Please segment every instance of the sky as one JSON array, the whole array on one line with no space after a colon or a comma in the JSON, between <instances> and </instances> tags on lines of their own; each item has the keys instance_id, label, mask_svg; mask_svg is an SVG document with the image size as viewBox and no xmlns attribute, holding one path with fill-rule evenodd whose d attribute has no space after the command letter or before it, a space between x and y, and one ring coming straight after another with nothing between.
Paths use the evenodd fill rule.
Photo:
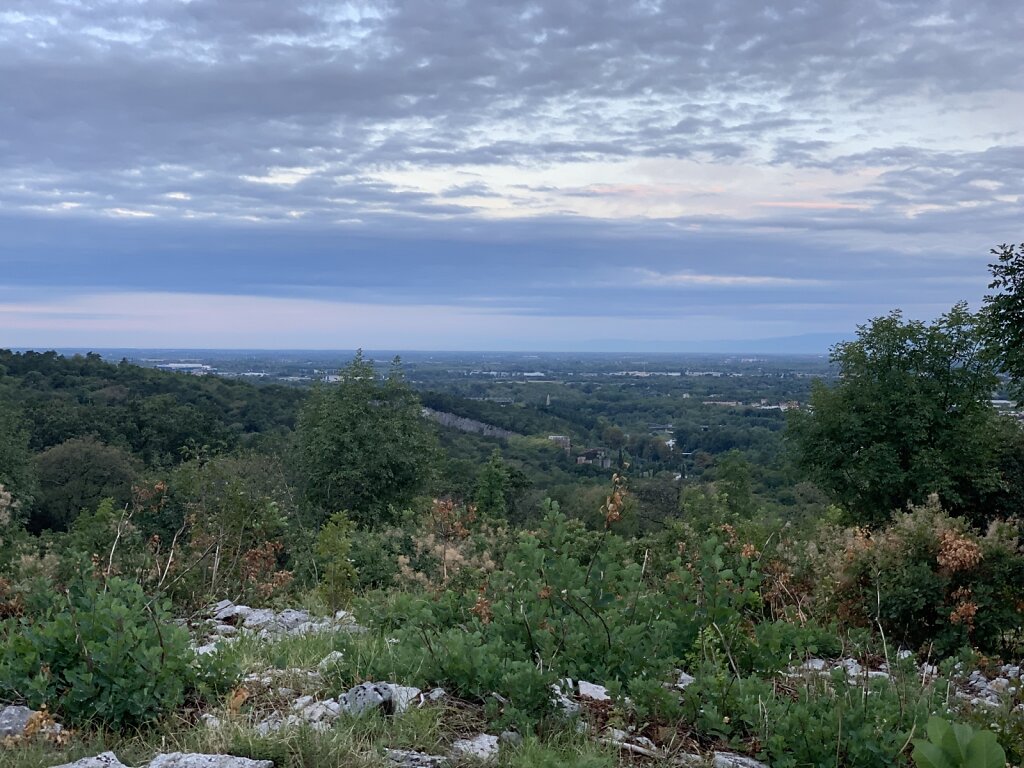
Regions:
<instances>
[{"instance_id":1,"label":"sky","mask_svg":"<svg viewBox=\"0 0 1024 768\"><path fill-rule=\"evenodd\" d=\"M697 343L821 345L896 307L915 318L933 319L961 299L977 307L986 290L990 247L1024 239L1024 4L1017 0L843 0L761 3L706 0L429 0L346 2L283 0L4 0L0 5L0 347L91 347L672 351Z\"/></svg>"}]
</instances>

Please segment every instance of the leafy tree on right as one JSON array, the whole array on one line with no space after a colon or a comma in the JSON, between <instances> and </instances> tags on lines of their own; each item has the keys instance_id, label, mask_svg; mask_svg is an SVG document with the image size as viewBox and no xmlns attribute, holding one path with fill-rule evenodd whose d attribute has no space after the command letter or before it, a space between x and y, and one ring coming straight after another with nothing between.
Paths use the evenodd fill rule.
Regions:
<instances>
[{"instance_id":1,"label":"leafy tree on right","mask_svg":"<svg viewBox=\"0 0 1024 768\"><path fill-rule=\"evenodd\" d=\"M987 352L984 328L962 302L934 322L906 321L898 310L859 327L857 340L836 345L831 354L839 369L839 383L831 388L817 381L812 392L811 411L794 413L787 431L799 467L846 510L852 522L873 526L885 523L894 511L923 502L934 492L948 510L982 525L993 514L997 498L1007 490L1007 481L1000 469L1005 444L1019 442L1017 425L997 415L989 399L998 382L995 363Z\"/></svg>"},{"instance_id":2,"label":"leafy tree on right","mask_svg":"<svg viewBox=\"0 0 1024 768\"><path fill-rule=\"evenodd\" d=\"M1003 244L991 250L991 254L996 257L996 261L988 265L994 279L988 286L993 293L986 296L983 317L987 339L998 360L1001 371L1010 377L1017 400L1024 403L1024 242L1019 245Z\"/></svg>"}]
</instances>

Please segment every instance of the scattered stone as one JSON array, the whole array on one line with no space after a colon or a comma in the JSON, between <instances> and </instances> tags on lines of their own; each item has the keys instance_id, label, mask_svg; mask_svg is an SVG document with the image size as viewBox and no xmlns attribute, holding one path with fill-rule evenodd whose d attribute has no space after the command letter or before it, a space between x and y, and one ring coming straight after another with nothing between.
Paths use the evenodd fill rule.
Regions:
<instances>
[{"instance_id":1,"label":"scattered stone","mask_svg":"<svg viewBox=\"0 0 1024 768\"><path fill-rule=\"evenodd\" d=\"M841 661L839 666L845 670L848 677L856 677L862 675L863 668L857 661L851 658L848 658Z\"/></svg>"},{"instance_id":2,"label":"scattered stone","mask_svg":"<svg viewBox=\"0 0 1024 768\"><path fill-rule=\"evenodd\" d=\"M767 765L752 758L729 752L714 752L713 763L714 768L768 768Z\"/></svg>"},{"instance_id":3,"label":"scattered stone","mask_svg":"<svg viewBox=\"0 0 1024 768\"><path fill-rule=\"evenodd\" d=\"M315 698L310 695L304 695L295 700L291 706L292 711L300 711L305 709L315 702Z\"/></svg>"},{"instance_id":4,"label":"scattered stone","mask_svg":"<svg viewBox=\"0 0 1024 768\"><path fill-rule=\"evenodd\" d=\"M420 688L402 686L392 683L375 683L367 682L353 688L347 693L339 697L340 706L350 714L357 717L362 715L369 711L380 709L383 713L388 715L399 714L406 711L411 703L420 695Z\"/></svg>"},{"instance_id":5,"label":"scattered stone","mask_svg":"<svg viewBox=\"0 0 1024 768\"><path fill-rule=\"evenodd\" d=\"M486 734L481 734L471 739L464 739L456 740L452 745L451 753L454 758L471 757L483 760L491 760L497 757L499 750L499 737Z\"/></svg>"},{"instance_id":6,"label":"scattered stone","mask_svg":"<svg viewBox=\"0 0 1024 768\"><path fill-rule=\"evenodd\" d=\"M283 724L279 717L271 716L262 721L255 726L255 731L261 736L265 737L279 730L283 727Z\"/></svg>"},{"instance_id":7,"label":"scattered stone","mask_svg":"<svg viewBox=\"0 0 1024 768\"><path fill-rule=\"evenodd\" d=\"M448 695L444 688L435 688L423 695L423 701L420 706L424 703L436 703L442 700Z\"/></svg>"},{"instance_id":8,"label":"scattered stone","mask_svg":"<svg viewBox=\"0 0 1024 768\"><path fill-rule=\"evenodd\" d=\"M799 668L799 669L812 672L822 672L826 670L828 666L827 662L825 660L818 658L812 658L803 663Z\"/></svg>"},{"instance_id":9,"label":"scattered stone","mask_svg":"<svg viewBox=\"0 0 1024 768\"><path fill-rule=\"evenodd\" d=\"M577 685L578 685L579 696L596 701L610 701L611 699L605 687L580 680Z\"/></svg>"},{"instance_id":10,"label":"scattered stone","mask_svg":"<svg viewBox=\"0 0 1024 768\"><path fill-rule=\"evenodd\" d=\"M554 695L555 704L564 716L569 718L577 716L580 711L580 707L579 703L564 693L562 685L565 685L570 691L574 687L571 679L566 679L552 685L551 688Z\"/></svg>"},{"instance_id":11,"label":"scattered stone","mask_svg":"<svg viewBox=\"0 0 1024 768\"><path fill-rule=\"evenodd\" d=\"M679 676L677 680L676 687L681 690L696 682L696 678L684 671L680 671Z\"/></svg>"},{"instance_id":12,"label":"scattered stone","mask_svg":"<svg viewBox=\"0 0 1024 768\"><path fill-rule=\"evenodd\" d=\"M269 760L256 760L228 755L215 755L177 752L159 755L150 762L148 768L273 768L273 762Z\"/></svg>"},{"instance_id":13,"label":"scattered stone","mask_svg":"<svg viewBox=\"0 0 1024 768\"><path fill-rule=\"evenodd\" d=\"M1002 677L997 677L989 682L989 688L1000 693L1005 692L1009 687L1009 679Z\"/></svg>"},{"instance_id":14,"label":"scattered stone","mask_svg":"<svg viewBox=\"0 0 1024 768\"><path fill-rule=\"evenodd\" d=\"M332 718L338 717L342 711L342 707L340 703L334 699L329 699L321 703L328 710L329 714Z\"/></svg>"},{"instance_id":15,"label":"scattered stone","mask_svg":"<svg viewBox=\"0 0 1024 768\"><path fill-rule=\"evenodd\" d=\"M416 700L421 694L421 690L416 687L402 686L393 684L389 684L392 689L392 714L401 714L408 710L412 702Z\"/></svg>"},{"instance_id":16,"label":"scattered stone","mask_svg":"<svg viewBox=\"0 0 1024 768\"><path fill-rule=\"evenodd\" d=\"M318 702L311 705L302 711L302 715L306 721L314 724L326 720L334 720L338 715L338 711L333 711L322 702Z\"/></svg>"},{"instance_id":17,"label":"scattered stone","mask_svg":"<svg viewBox=\"0 0 1024 768\"><path fill-rule=\"evenodd\" d=\"M112 752L105 752L92 757L84 758L74 762L55 766L55 768L126 768Z\"/></svg>"},{"instance_id":18,"label":"scattered stone","mask_svg":"<svg viewBox=\"0 0 1024 768\"><path fill-rule=\"evenodd\" d=\"M312 617L307 610L285 609L279 612L268 608L253 608L243 605L237 605L228 600L222 600L212 607L212 623L208 640L202 651L206 654L208 646L220 641L230 641L240 630L253 633L259 638L269 640L288 635L296 636L331 631L344 631L354 633L365 632L365 628L358 625L350 613L340 610L331 617L319 618Z\"/></svg>"},{"instance_id":19,"label":"scattered stone","mask_svg":"<svg viewBox=\"0 0 1024 768\"><path fill-rule=\"evenodd\" d=\"M431 755L421 752L408 750L388 749L385 752L385 757L390 761L403 768L437 768L448 765L449 757Z\"/></svg>"},{"instance_id":20,"label":"scattered stone","mask_svg":"<svg viewBox=\"0 0 1024 768\"><path fill-rule=\"evenodd\" d=\"M24 706L8 706L0 710L0 738L15 737L22 736L30 719L36 712Z\"/></svg>"},{"instance_id":21,"label":"scattered stone","mask_svg":"<svg viewBox=\"0 0 1024 768\"><path fill-rule=\"evenodd\" d=\"M199 720L208 728L212 729L216 729L220 728L222 724L221 720L212 714L208 713L204 713Z\"/></svg>"}]
</instances>

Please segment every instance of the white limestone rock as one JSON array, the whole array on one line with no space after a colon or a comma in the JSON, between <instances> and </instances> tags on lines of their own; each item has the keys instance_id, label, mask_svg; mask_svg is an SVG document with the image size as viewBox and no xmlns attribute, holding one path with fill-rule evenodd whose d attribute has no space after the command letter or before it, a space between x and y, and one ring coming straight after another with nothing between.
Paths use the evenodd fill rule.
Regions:
<instances>
[{"instance_id":1,"label":"white limestone rock","mask_svg":"<svg viewBox=\"0 0 1024 768\"><path fill-rule=\"evenodd\" d=\"M216 755L177 752L159 755L150 762L148 768L273 768L273 762L269 760L256 760L228 755Z\"/></svg>"},{"instance_id":2,"label":"white limestone rock","mask_svg":"<svg viewBox=\"0 0 1024 768\"><path fill-rule=\"evenodd\" d=\"M54 768L127 768L119 760L113 752L105 752L95 756L81 759L77 761L56 766Z\"/></svg>"},{"instance_id":3,"label":"white limestone rock","mask_svg":"<svg viewBox=\"0 0 1024 768\"><path fill-rule=\"evenodd\" d=\"M407 711L412 702L416 700L421 694L421 690L416 687L403 686L390 684L392 691L392 714L400 714Z\"/></svg>"},{"instance_id":4,"label":"white limestone rock","mask_svg":"<svg viewBox=\"0 0 1024 768\"><path fill-rule=\"evenodd\" d=\"M572 679L566 679L551 685L554 701L556 706L566 718L576 717L580 712L580 707L579 703L564 693L563 686L568 690L572 691L574 687Z\"/></svg>"},{"instance_id":5,"label":"white limestone rock","mask_svg":"<svg viewBox=\"0 0 1024 768\"><path fill-rule=\"evenodd\" d=\"M713 758L713 764L714 768L770 768L765 764L750 757L728 752L715 752Z\"/></svg>"},{"instance_id":6,"label":"white limestone rock","mask_svg":"<svg viewBox=\"0 0 1024 768\"><path fill-rule=\"evenodd\" d=\"M607 689L603 686L581 680L577 682L578 691L580 696L586 698L596 701L610 701L611 697L608 694Z\"/></svg>"},{"instance_id":7,"label":"white limestone rock","mask_svg":"<svg viewBox=\"0 0 1024 768\"><path fill-rule=\"evenodd\" d=\"M387 713L392 711L393 692L391 686L386 683L374 683L366 682L353 688L339 698L343 708L352 716L359 717L371 711L380 709Z\"/></svg>"},{"instance_id":8,"label":"white limestone rock","mask_svg":"<svg viewBox=\"0 0 1024 768\"><path fill-rule=\"evenodd\" d=\"M696 681L696 678L684 671L680 671L676 684L676 688L683 690Z\"/></svg>"},{"instance_id":9,"label":"white limestone rock","mask_svg":"<svg viewBox=\"0 0 1024 768\"><path fill-rule=\"evenodd\" d=\"M456 740L452 745L451 751L452 757L457 758L469 757L487 761L496 759L499 752L499 737L486 734L481 734L471 739L464 739Z\"/></svg>"}]
</instances>

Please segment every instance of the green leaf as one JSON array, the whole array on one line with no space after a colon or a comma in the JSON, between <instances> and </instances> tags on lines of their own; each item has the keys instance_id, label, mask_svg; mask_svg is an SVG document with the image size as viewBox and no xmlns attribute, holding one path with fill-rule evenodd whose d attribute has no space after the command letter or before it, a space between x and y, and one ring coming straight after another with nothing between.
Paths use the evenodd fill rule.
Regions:
<instances>
[{"instance_id":1,"label":"green leaf","mask_svg":"<svg viewBox=\"0 0 1024 768\"><path fill-rule=\"evenodd\" d=\"M1006 764L1006 756L1003 748L999 745L995 734L989 731L982 731L975 734L968 744L966 751L966 760L965 765L971 768L1004 768Z\"/></svg>"},{"instance_id":2,"label":"green leaf","mask_svg":"<svg viewBox=\"0 0 1024 768\"><path fill-rule=\"evenodd\" d=\"M948 756L955 761L954 765L967 765L967 747L971 740L973 732L970 726L954 723L949 725L944 731L939 745Z\"/></svg>"},{"instance_id":3,"label":"green leaf","mask_svg":"<svg viewBox=\"0 0 1024 768\"><path fill-rule=\"evenodd\" d=\"M956 768L940 747L933 743L923 740L914 740L914 748L912 757L917 768Z\"/></svg>"}]
</instances>

